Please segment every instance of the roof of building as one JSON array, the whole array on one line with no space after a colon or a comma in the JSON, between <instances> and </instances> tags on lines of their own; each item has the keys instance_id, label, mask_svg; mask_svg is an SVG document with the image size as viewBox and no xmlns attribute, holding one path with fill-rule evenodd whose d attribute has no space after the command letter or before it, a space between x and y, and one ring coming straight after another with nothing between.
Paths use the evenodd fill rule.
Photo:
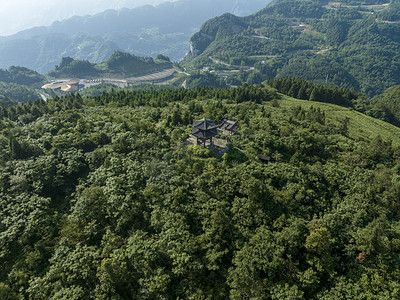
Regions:
<instances>
[{"instance_id":1,"label":"roof of building","mask_svg":"<svg viewBox=\"0 0 400 300\"><path fill-rule=\"evenodd\" d=\"M44 89L54 89L52 90L60 89L65 92L74 92L78 90L78 88L77 84L79 84L80 80L79 78L75 78L67 81L46 84L41 87Z\"/></svg>"},{"instance_id":2,"label":"roof of building","mask_svg":"<svg viewBox=\"0 0 400 300\"><path fill-rule=\"evenodd\" d=\"M236 130L238 127L238 123L239 122L235 121L224 119L222 123L219 125L219 129L221 130L236 131Z\"/></svg>"},{"instance_id":3,"label":"roof of building","mask_svg":"<svg viewBox=\"0 0 400 300\"><path fill-rule=\"evenodd\" d=\"M63 85L63 83L59 83L55 84L46 84L41 87L44 89L57 89L62 87Z\"/></svg>"},{"instance_id":4,"label":"roof of building","mask_svg":"<svg viewBox=\"0 0 400 300\"><path fill-rule=\"evenodd\" d=\"M194 126L192 127L201 130L209 130L214 128L216 129L217 127L214 120L210 120L203 118L203 119L198 121L194 121Z\"/></svg>"},{"instance_id":5,"label":"roof of building","mask_svg":"<svg viewBox=\"0 0 400 300\"><path fill-rule=\"evenodd\" d=\"M80 79L78 78L74 78L66 82L65 83L65 84L72 85L78 84L80 81Z\"/></svg>"},{"instance_id":6,"label":"roof of building","mask_svg":"<svg viewBox=\"0 0 400 300\"><path fill-rule=\"evenodd\" d=\"M192 128L192 134L196 137L202 139L208 139L213 137L219 134L216 128L214 128L207 130L200 130L196 128Z\"/></svg>"},{"instance_id":7,"label":"roof of building","mask_svg":"<svg viewBox=\"0 0 400 300\"><path fill-rule=\"evenodd\" d=\"M192 134L196 137L202 139L208 139L218 135L217 127L214 120L210 120L203 118L203 119L198 121L194 121L194 125L192 128Z\"/></svg>"},{"instance_id":8,"label":"roof of building","mask_svg":"<svg viewBox=\"0 0 400 300\"><path fill-rule=\"evenodd\" d=\"M61 90L65 92L74 92L78 90L78 87L76 85L72 85L64 84L63 86L62 84Z\"/></svg>"}]
</instances>

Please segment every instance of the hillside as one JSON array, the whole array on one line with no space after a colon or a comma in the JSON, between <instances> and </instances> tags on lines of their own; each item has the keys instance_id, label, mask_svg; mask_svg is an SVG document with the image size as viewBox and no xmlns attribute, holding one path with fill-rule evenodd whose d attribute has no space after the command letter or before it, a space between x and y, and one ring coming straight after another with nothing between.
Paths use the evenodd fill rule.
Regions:
<instances>
[{"instance_id":1,"label":"hillside","mask_svg":"<svg viewBox=\"0 0 400 300\"><path fill-rule=\"evenodd\" d=\"M245 15L255 12L264 7L267 2L263 0L181 0L172 3L166 2L157 6L145 6L132 9L110 10L91 16L73 17L64 21L56 22L47 27L38 27L20 32L12 36L0 38L0 68L7 68L12 65L20 65L36 70L41 73L46 73L50 70L64 57L72 57L78 60L88 60L94 63L102 62L111 55L115 50L119 50L141 56L150 56L155 57L159 54L168 55L174 62L182 59L189 50L188 42L191 35L199 29L202 23L208 19L227 12Z\"/></svg>"},{"instance_id":2,"label":"hillside","mask_svg":"<svg viewBox=\"0 0 400 300\"><path fill-rule=\"evenodd\" d=\"M277 94L270 86L247 86L232 89L205 88L132 92L124 91L88 98L72 95L45 102L39 101L0 109L0 295L5 299L249 299L398 299L400 288L398 280L400 247L399 162L400 129L352 110L327 103L299 100ZM188 143L192 122L204 117L216 120L227 117L239 120L239 129L226 148L205 149ZM264 164L255 157L259 154L270 156L274 163ZM214 142L226 145L228 138L221 133Z\"/></svg>"},{"instance_id":3,"label":"hillside","mask_svg":"<svg viewBox=\"0 0 400 300\"><path fill-rule=\"evenodd\" d=\"M400 100L399 102L400 96L400 86L393 86L384 91L384 93L373 98L372 101L376 106L377 110L384 116L386 120L400 127Z\"/></svg>"},{"instance_id":4,"label":"hillside","mask_svg":"<svg viewBox=\"0 0 400 300\"><path fill-rule=\"evenodd\" d=\"M7 70L0 69L0 82L12 83L22 85L26 85L32 87L40 87L44 80L44 76L34 71L24 67L12 66Z\"/></svg>"},{"instance_id":5,"label":"hillside","mask_svg":"<svg viewBox=\"0 0 400 300\"><path fill-rule=\"evenodd\" d=\"M158 71L169 68L172 68L172 64L169 60L169 58L161 55L154 59L150 57L140 57L119 51L115 51L107 60L99 63L90 63L89 61L75 60L70 57L66 57L61 60L60 64L56 66L54 70L49 71L47 75L52 78L61 78L70 77L89 78L106 76L121 77L126 77L142 75Z\"/></svg>"},{"instance_id":6,"label":"hillside","mask_svg":"<svg viewBox=\"0 0 400 300\"><path fill-rule=\"evenodd\" d=\"M228 80L230 84L239 82L258 83L268 78L300 77L320 83L328 83L345 87L354 87L369 96L380 94L387 88L400 83L400 59L398 55L400 48L400 41L398 33L400 29L400 6L398 0L390 1L349 1L282 0L273 2L255 14L247 17L239 17L228 14L210 20L203 25L198 33L194 34L191 39L191 50L182 63L187 69L198 70L208 66L217 73L229 76Z\"/></svg>"},{"instance_id":7,"label":"hillside","mask_svg":"<svg viewBox=\"0 0 400 300\"><path fill-rule=\"evenodd\" d=\"M7 70L0 69L0 104L14 104L18 102L26 102L30 100L34 101L35 100L40 97L40 96L36 89L41 87L45 80L45 77L32 70L22 67L12 66Z\"/></svg>"},{"instance_id":8,"label":"hillside","mask_svg":"<svg viewBox=\"0 0 400 300\"><path fill-rule=\"evenodd\" d=\"M319 102L295 99L294 98L283 95L279 102L281 108L294 109L299 106L308 111L312 107L325 113L326 120L338 127L340 127L343 123L347 123L348 135L357 140L372 140L378 136L385 140L392 140L394 145L400 145L400 134L399 127L356 111L352 108L348 108L329 103L323 103Z\"/></svg>"}]
</instances>

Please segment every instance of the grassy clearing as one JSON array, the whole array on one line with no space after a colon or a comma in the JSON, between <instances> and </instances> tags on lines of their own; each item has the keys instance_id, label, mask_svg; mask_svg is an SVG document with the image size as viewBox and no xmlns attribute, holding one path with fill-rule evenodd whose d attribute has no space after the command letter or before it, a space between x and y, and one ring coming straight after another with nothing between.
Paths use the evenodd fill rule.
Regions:
<instances>
[{"instance_id":1,"label":"grassy clearing","mask_svg":"<svg viewBox=\"0 0 400 300\"><path fill-rule=\"evenodd\" d=\"M352 137L366 140L370 140L379 135L384 139L392 139L394 145L400 145L400 128L386 122L367 116L350 108L346 108L332 104L295 99L282 94L279 103L282 108L292 109L299 105L308 110L312 106L315 108L320 108L320 110L325 112L327 123L338 124L342 123L347 116L350 120L349 125L349 133Z\"/></svg>"}]
</instances>

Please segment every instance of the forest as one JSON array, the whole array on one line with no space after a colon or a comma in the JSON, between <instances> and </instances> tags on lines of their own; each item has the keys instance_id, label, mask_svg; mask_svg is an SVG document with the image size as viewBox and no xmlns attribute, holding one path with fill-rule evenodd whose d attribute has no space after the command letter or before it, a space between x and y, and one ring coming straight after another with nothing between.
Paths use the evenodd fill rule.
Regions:
<instances>
[{"instance_id":1,"label":"forest","mask_svg":"<svg viewBox=\"0 0 400 300\"><path fill-rule=\"evenodd\" d=\"M45 77L39 73L24 67L12 66L6 70L0 69L0 105L3 104L9 105L10 104L15 104L19 102L26 102L30 100L34 100L40 97L39 93L34 89L40 88L45 81Z\"/></svg>"},{"instance_id":2,"label":"forest","mask_svg":"<svg viewBox=\"0 0 400 300\"><path fill-rule=\"evenodd\" d=\"M338 97L325 100L324 87L302 82L320 92L305 100L295 99L278 92L301 81L287 81L227 88L199 87L189 90L120 91L85 97L75 94L46 101L38 100L11 106L1 106L0 114L0 299L305 299L400 299L399 261L400 249L399 197L400 193L400 128L362 114L353 107L358 94L349 90L327 87ZM239 131L231 137L223 155L216 155L213 150L185 143L194 121L204 117L218 121L224 117L239 121ZM270 156L272 163L266 164L255 158L258 154ZM338 106L337 99L346 106ZM228 139L221 134L218 139Z\"/></svg>"}]
</instances>

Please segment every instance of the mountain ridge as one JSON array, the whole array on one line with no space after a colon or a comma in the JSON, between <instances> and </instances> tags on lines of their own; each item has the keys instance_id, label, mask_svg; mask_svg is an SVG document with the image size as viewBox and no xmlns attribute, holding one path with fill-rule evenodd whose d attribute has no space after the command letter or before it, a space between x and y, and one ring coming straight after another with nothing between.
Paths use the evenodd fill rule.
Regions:
<instances>
[{"instance_id":1,"label":"mountain ridge","mask_svg":"<svg viewBox=\"0 0 400 300\"><path fill-rule=\"evenodd\" d=\"M217 59L239 71L241 65L255 68L253 75L261 79L287 77L303 77L310 80L355 88L370 96L378 94L392 85L400 84L400 59L397 54L400 50L400 24L393 18L400 13L399 1L392 1L389 6L387 1L358 1L359 6L351 6L349 1L339 1L335 2L308 0L284 0L272 2L265 8L250 16L244 17L229 17L225 15L211 19L202 25L201 30L191 37L191 51L181 63L190 70L197 70L207 66L214 72L224 73L223 67L215 63ZM231 30L235 23L243 29L239 33ZM239 74L241 82L246 81L246 77Z\"/></svg>"},{"instance_id":2,"label":"mountain ridge","mask_svg":"<svg viewBox=\"0 0 400 300\"><path fill-rule=\"evenodd\" d=\"M0 68L7 68L11 65L21 65L45 73L54 67L55 63L65 56L70 56L76 59L87 59L93 62L99 62L116 50L120 50L141 56L155 56L162 54L169 56L174 62L183 58L189 49L188 39L200 26L205 20L235 8L236 12L248 13L251 8L254 12L265 5L263 0L252 1L222 0L217 1L207 0L202 1L182 0L174 2L166 2L156 6L148 5L132 9L110 10L91 16L77 16L60 22L58 21L47 27L38 27L20 32L14 35L6 37L0 37ZM23 56L14 54L15 44L20 44L27 54ZM78 42L73 37L82 34L86 36L85 40ZM51 44L47 47L41 40L46 40ZM58 45L57 39L63 40L62 44ZM39 57L40 53L44 53L46 57Z\"/></svg>"}]
</instances>

